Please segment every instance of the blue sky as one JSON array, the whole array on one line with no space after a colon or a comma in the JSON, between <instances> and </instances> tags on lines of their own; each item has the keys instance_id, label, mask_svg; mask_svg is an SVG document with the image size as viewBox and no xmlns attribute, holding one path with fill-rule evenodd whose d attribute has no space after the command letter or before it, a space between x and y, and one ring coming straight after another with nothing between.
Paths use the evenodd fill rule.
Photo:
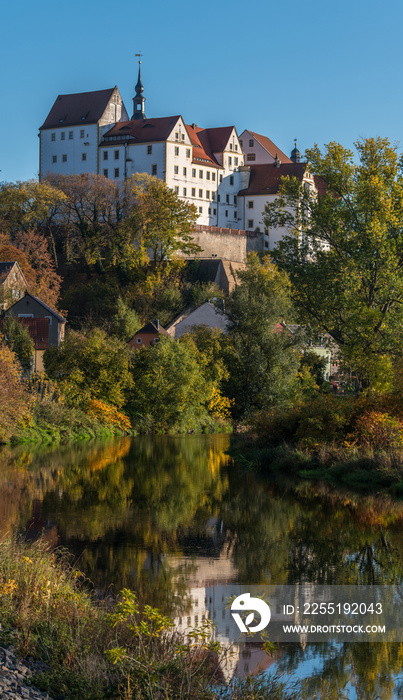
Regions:
<instances>
[{"instance_id":1,"label":"blue sky","mask_svg":"<svg viewBox=\"0 0 403 700\"><path fill-rule=\"evenodd\" d=\"M403 95L401 87L403 5L400 1L342 0L335 2L293 0L250 2L206 0L202 3L123 0L115 4L108 1L72 0L67 3L21 1L17 3L6 3L1 10L1 42L0 179L8 182L36 177L38 169L38 130L58 94L94 90L118 86L129 112L137 76L136 51L144 53L142 68L147 117L183 114L185 121L203 126L235 125L239 134L245 127L268 136L286 153L290 153L296 136L301 151L317 142L321 145L335 140L350 148L357 138L381 135L400 143L403 132Z\"/></svg>"}]
</instances>

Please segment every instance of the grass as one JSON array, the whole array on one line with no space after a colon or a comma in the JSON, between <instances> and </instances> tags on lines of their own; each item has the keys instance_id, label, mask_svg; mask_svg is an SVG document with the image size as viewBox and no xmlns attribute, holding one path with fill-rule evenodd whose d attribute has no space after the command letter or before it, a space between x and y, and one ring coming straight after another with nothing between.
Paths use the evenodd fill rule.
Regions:
<instances>
[{"instance_id":1,"label":"grass","mask_svg":"<svg viewBox=\"0 0 403 700\"><path fill-rule=\"evenodd\" d=\"M66 552L58 550L53 552L40 540L29 544L21 539L10 539L0 543L0 614L2 622L0 642L3 646L11 644L21 656L31 655L46 662L50 668L32 677L32 683L54 697L60 695L67 700L244 700L300 700L310 697L303 682L291 681L280 676L251 677L225 685L220 665L221 656L229 652L211 639L211 625L207 622L193 630L188 640L176 632L172 621L150 606L141 606L132 591L124 590L117 601L108 605L95 601L84 585L83 576L71 566ZM316 698L324 700L331 697L323 693Z\"/></svg>"}]
</instances>

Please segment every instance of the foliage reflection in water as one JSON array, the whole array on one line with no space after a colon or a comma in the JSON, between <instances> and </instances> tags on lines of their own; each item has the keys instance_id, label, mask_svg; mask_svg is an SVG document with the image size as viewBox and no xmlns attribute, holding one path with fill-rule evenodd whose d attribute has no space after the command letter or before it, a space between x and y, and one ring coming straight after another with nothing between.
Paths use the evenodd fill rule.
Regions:
<instances>
[{"instance_id":1,"label":"foliage reflection in water","mask_svg":"<svg viewBox=\"0 0 403 700\"><path fill-rule=\"evenodd\" d=\"M230 439L228 435L171 437L125 439L100 445L79 445L32 451L4 448L0 454L0 537L12 531L25 531L30 538L43 532L51 543L64 545L74 554L76 566L82 569L101 594L132 587L142 599L187 622L201 619L209 588L225 583L260 584L292 584L303 580L323 584L393 583L403 581L403 504L384 498L361 497L310 484L292 486L264 481L234 465L227 455ZM308 645L307 649L288 645L280 650L274 665L283 670L308 674L317 689L325 682L337 692L351 677L351 658L363 699L400 697L397 676L403 666L402 644L348 644L333 647L329 645ZM258 662L268 666L274 661L257 655L254 662L239 656L234 667L238 671L251 671Z\"/></svg>"}]
</instances>

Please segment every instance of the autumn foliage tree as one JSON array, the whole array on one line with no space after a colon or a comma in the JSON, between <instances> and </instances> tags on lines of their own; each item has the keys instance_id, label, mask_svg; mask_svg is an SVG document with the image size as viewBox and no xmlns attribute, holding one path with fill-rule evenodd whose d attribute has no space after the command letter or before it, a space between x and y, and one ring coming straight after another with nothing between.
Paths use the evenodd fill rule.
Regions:
<instances>
[{"instance_id":1,"label":"autumn foliage tree","mask_svg":"<svg viewBox=\"0 0 403 700\"><path fill-rule=\"evenodd\" d=\"M3 338L0 333L0 439L0 443L4 443L14 434L19 423L30 415L30 398L21 381L21 368L13 352L6 345Z\"/></svg>"}]
</instances>

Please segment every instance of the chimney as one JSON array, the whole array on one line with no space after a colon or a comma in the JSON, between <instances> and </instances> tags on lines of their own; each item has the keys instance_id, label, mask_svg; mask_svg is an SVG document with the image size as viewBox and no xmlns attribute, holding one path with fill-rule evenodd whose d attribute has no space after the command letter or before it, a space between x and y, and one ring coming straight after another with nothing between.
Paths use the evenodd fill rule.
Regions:
<instances>
[{"instance_id":1,"label":"chimney","mask_svg":"<svg viewBox=\"0 0 403 700\"><path fill-rule=\"evenodd\" d=\"M157 330L159 330L159 320L157 319L156 318L153 322L153 323Z\"/></svg>"}]
</instances>

